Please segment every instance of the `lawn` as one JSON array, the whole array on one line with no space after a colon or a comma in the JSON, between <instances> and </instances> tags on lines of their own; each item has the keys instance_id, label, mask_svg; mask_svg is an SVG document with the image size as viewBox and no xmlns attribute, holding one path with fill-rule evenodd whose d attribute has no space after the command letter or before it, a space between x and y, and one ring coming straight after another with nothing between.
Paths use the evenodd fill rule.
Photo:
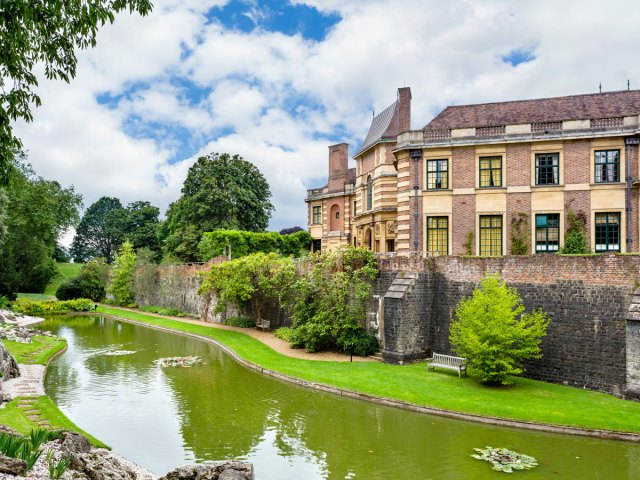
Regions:
<instances>
[{"instance_id":1,"label":"lawn","mask_svg":"<svg viewBox=\"0 0 640 480\"><path fill-rule=\"evenodd\" d=\"M32 338L32 343L21 343L5 339L3 342L8 350L14 357L19 364L35 364L46 365L51 357L56 353L66 347L66 341L62 338L37 335Z\"/></svg>"},{"instance_id":2,"label":"lawn","mask_svg":"<svg viewBox=\"0 0 640 480\"><path fill-rule=\"evenodd\" d=\"M77 277L81 268L83 264L79 263L57 263L56 265L59 273L51 280L45 289L44 294L50 296L54 296L60 284L67 280Z\"/></svg>"},{"instance_id":3,"label":"lawn","mask_svg":"<svg viewBox=\"0 0 640 480\"><path fill-rule=\"evenodd\" d=\"M404 401L418 405L477 415L497 417L505 419L595 429L640 433L640 402L622 400L612 395L521 378L514 378L515 384L509 387L486 387L472 376L460 379L456 372L440 371L427 373L424 362L405 366L400 366L374 362L322 362L296 359L279 354L259 341L240 332L224 330L146 315L113 307L99 306L99 312L167 328L206 336L225 344L246 360L271 370L304 380L370 395Z\"/></svg>"}]
</instances>

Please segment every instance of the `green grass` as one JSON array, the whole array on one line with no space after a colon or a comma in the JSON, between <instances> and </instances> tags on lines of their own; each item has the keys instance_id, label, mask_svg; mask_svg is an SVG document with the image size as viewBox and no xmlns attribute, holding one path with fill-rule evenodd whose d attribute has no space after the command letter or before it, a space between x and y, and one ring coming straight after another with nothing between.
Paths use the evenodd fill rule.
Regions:
<instances>
[{"instance_id":1,"label":"green grass","mask_svg":"<svg viewBox=\"0 0 640 480\"><path fill-rule=\"evenodd\" d=\"M37 301L50 300L55 299L55 296L53 295L34 293L18 293L16 298L25 298L33 301Z\"/></svg>"},{"instance_id":2,"label":"green grass","mask_svg":"<svg viewBox=\"0 0 640 480\"><path fill-rule=\"evenodd\" d=\"M257 340L242 333L156 317L111 307L100 306L98 312L130 319L149 324L202 335L222 342L248 361L293 377L365 394L404 401L419 405L478 415L497 417L506 419L585 428L640 433L640 402L626 401L607 394L520 378L514 378L515 384L510 387L489 387L481 384L472 376L460 379L456 372L442 371L426 372L425 362L404 366L398 366L375 362L324 362L297 359L281 355Z\"/></svg>"},{"instance_id":3,"label":"green grass","mask_svg":"<svg viewBox=\"0 0 640 480\"><path fill-rule=\"evenodd\" d=\"M40 336L38 335L33 337L31 343L21 343L5 339L4 343L7 349L14 357L19 364L35 364L46 365L51 357L58 352L66 347L66 340L56 337Z\"/></svg>"},{"instance_id":4,"label":"green grass","mask_svg":"<svg viewBox=\"0 0 640 480\"><path fill-rule=\"evenodd\" d=\"M57 407L48 396L43 396L33 399L33 406L27 408L40 410L49 421L53 429L69 430L77 432L87 437L94 446L102 448L108 448L107 446L89 434L85 432L68 419ZM38 425L27 418L24 407L20 409L19 405L21 401L25 401L27 397L19 397L6 404L4 408L0 409L0 423L13 428L24 435L28 434L30 430L38 427Z\"/></svg>"},{"instance_id":5,"label":"green grass","mask_svg":"<svg viewBox=\"0 0 640 480\"><path fill-rule=\"evenodd\" d=\"M59 273L51 280L45 289L44 294L47 295L54 296L60 284L67 280L77 277L81 268L83 264L79 263L57 263L56 265Z\"/></svg>"}]
</instances>

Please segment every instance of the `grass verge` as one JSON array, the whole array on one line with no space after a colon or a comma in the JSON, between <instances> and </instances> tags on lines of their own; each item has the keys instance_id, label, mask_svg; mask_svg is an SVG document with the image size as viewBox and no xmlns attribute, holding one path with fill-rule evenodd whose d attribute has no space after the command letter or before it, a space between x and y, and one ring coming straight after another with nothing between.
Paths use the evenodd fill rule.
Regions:
<instances>
[{"instance_id":1,"label":"grass verge","mask_svg":"<svg viewBox=\"0 0 640 480\"><path fill-rule=\"evenodd\" d=\"M622 400L612 395L521 378L514 378L515 384L509 387L486 387L472 376L460 379L456 373L447 371L426 372L424 362L405 366L398 366L375 362L323 362L291 358L278 353L259 341L242 333L152 316L113 307L99 306L98 312L126 318L148 324L206 336L225 344L246 360L271 370L311 382L320 383L373 396L389 398L424 406L477 415L496 417L505 419L582 428L640 433L640 402Z\"/></svg>"},{"instance_id":2,"label":"grass verge","mask_svg":"<svg viewBox=\"0 0 640 480\"><path fill-rule=\"evenodd\" d=\"M57 290L61 283L71 279L77 277L83 264L79 263L57 263L58 274L51 280L45 289L44 294L51 296L55 296Z\"/></svg>"},{"instance_id":3,"label":"grass verge","mask_svg":"<svg viewBox=\"0 0 640 480\"><path fill-rule=\"evenodd\" d=\"M110 448L91 435L81 429L60 411L50 397L46 396L38 397L18 397L6 404L4 408L0 409L0 424L9 426L26 435L30 430L41 426L35 421L29 418L29 414L37 413L38 418L46 419L50 425L50 429L70 430L81 434L88 438L92 445L101 448ZM33 336L32 343L23 343L6 340L2 341L7 349L19 364L34 364L47 365L51 358L66 347L66 342L62 337Z\"/></svg>"}]
</instances>

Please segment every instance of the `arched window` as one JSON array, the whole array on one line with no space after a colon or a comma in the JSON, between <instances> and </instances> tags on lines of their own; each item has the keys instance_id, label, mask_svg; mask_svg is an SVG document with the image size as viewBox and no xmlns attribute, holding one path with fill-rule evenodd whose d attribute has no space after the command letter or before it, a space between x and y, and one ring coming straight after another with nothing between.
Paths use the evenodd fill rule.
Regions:
<instances>
[{"instance_id":1,"label":"arched window","mask_svg":"<svg viewBox=\"0 0 640 480\"><path fill-rule=\"evenodd\" d=\"M372 182L372 178L369 174L367 181L367 210L371 210L373 205L372 198L372 191L373 187Z\"/></svg>"}]
</instances>

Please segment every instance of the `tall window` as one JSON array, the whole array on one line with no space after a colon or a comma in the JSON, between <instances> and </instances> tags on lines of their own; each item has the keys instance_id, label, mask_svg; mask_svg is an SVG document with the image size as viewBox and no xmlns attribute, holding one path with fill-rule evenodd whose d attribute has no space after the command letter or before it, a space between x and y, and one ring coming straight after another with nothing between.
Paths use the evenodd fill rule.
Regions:
<instances>
[{"instance_id":1,"label":"tall window","mask_svg":"<svg viewBox=\"0 0 640 480\"><path fill-rule=\"evenodd\" d=\"M448 160L444 159L442 160L427 160L426 164L427 166L427 189L448 189Z\"/></svg>"},{"instance_id":2,"label":"tall window","mask_svg":"<svg viewBox=\"0 0 640 480\"><path fill-rule=\"evenodd\" d=\"M427 251L429 254L448 255L448 217L427 217Z\"/></svg>"},{"instance_id":3,"label":"tall window","mask_svg":"<svg viewBox=\"0 0 640 480\"><path fill-rule=\"evenodd\" d=\"M554 153L552 154L536 154L535 159L535 169L536 185L559 185L559 154Z\"/></svg>"},{"instance_id":4,"label":"tall window","mask_svg":"<svg viewBox=\"0 0 640 480\"><path fill-rule=\"evenodd\" d=\"M595 183L620 182L620 174L619 170L620 162L620 150L602 150L598 151L595 151Z\"/></svg>"},{"instance_id":5,"label":"tall window","mask_svg":"<svg viewBox=\"0 0 640 480\"><path fill-rule=\"evenodd\" d=\"M494 187L502 187L502 157L480 157L479 162L479 185L481 188Z\"/></svg>"},{"instance_id":6,"label":"tall window","mask_svg":"<svg viewBox=\"0 0 640 480\"><path fill-rule=\"evenodd\" d=\"M489 216L480 216L480 225L479 252L480 256L498 256L502 255L502 215L491 215Z\"/></svg>"},{"instance_id":7,"label":"tall window","mask_svg":"<svg viewBox=\"0 0 640 480\"><path fill-rule=\"evenodd\" d=\"M595 213L595 252L620 251L620 213Z\"/></svg>"},{"instance_id":8,"label":"tall window","mask_svg":"<svg viewBox=\"0 0 640 480\"><path fill-rule=\"evenodd\" d=\"M312 223L315 224L320 224L321 222L321 206L313 206L312 209Z\"/></svg>"},{"instance_id":9,"label":"tall window","mask_svg":"<svg viewBox=\"0 0 640 480\"><path fill-rule=\"evenodd\" d=\"M371 210L373 206L373 200L372 196L373 192L372 177L369 175L367 179L367 210Z\"/></svg>"},{"instance_id":10,"label":"tall window","mask_svg":"<svg viewBox=\"0 0 640 480\"><path fill-rule=\"evenodd\" d=\"M540 214L536 216L536 253L540 253L557 252L559 248L560 232L560 218L559 214Z\"/></svg>"}]
</instances>

